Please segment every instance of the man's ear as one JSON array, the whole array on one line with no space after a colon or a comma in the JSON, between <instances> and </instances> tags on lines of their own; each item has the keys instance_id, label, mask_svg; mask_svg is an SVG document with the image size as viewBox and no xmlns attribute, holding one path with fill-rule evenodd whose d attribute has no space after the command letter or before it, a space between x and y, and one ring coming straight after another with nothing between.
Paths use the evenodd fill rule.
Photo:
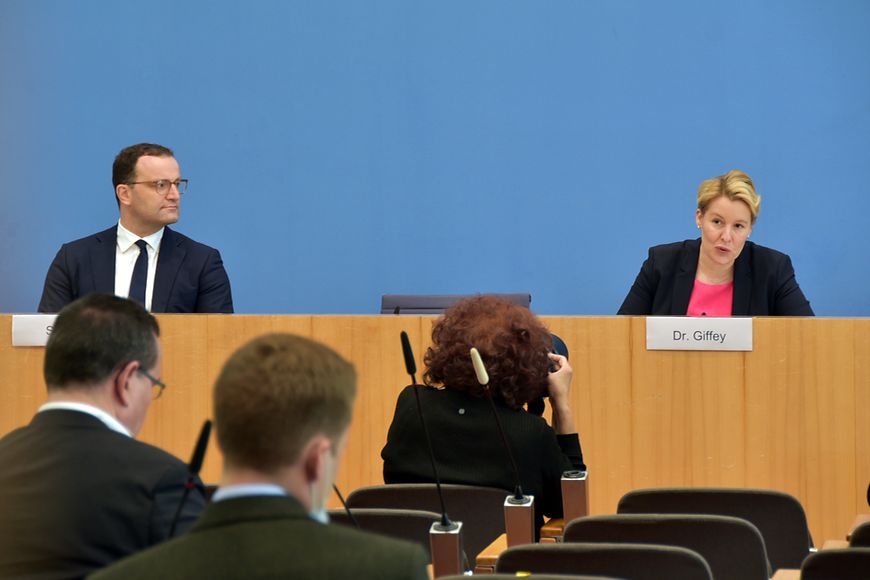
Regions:
<instances>
[{"instance_id":1,"label":"man's ear","mask_svg":"<svg viewBox=\"0 0 870 580\"><path fill-rule=\"evenodd\" d=\"M113 394L117 402L123 407L129 406L132 398L132 392L130 386L130 380L132 376L140 367L139 361L130 361L122 366L117 372L113 382Z\"/></svg>"},{"instance_id":2,"label":"man's ear","mask_svg":"<svg viewBox=\"0 0 870 580\"><path fill-rule=\"evenodd\" d=\"M120 184L115 187L116 195L118 200L121 205L129 205L131 197L131 189L129 185L125 184Z\"/></svg>"},{"instance_id":3,"label":"man's ear","mask_svg":"<svg viewBox=\"0 0 870 580\"><path fill-rule=\"evenodd\" d=\"M306 480L308 482L318 481L323 477L326 466L326 461L325 454L331 450L331 443L325 435L319 434L310 440L303 452L303 464Z\"/></svg>"}]
</instances>

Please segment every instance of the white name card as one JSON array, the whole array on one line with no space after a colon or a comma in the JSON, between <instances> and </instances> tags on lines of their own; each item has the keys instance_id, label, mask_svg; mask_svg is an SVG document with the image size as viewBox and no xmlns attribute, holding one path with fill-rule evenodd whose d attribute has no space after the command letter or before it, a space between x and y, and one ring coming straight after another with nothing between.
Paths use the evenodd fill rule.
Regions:
<instances>
[{"instance_id":1,"label":"white name card","mask_svg":"<svg viewBox=\"0 0 870 580\"><path fill-rule=\"evenodd\" d=\"M45 346L51 333L54 322L57 314L37 314L35 315L13 315L12 320L12 345L15 347L22 347Z\"/></svg>"},{"instance_id":2,"label":"white name card","mask_svg":"<svg viewBox=\"0 0 870 580\"><path fill-rule=\"evenodd\" d=\"M753 331L752 318L714 317L646 317L646 342L647 350L686 350L709 351L753 351Z\"/></svg>"}]
</instances>

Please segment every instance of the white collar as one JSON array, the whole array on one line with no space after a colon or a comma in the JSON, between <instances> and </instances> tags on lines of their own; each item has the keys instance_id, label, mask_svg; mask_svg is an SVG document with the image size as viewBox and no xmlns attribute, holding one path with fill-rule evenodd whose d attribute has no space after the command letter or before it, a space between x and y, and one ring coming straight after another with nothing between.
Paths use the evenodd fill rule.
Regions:
<instances>
[{"instance_id":1,"label":"white collar","mask_svg":"<svg viewBox=\"0 0 870 580\"><path fill-rule=\"evenodd\" d=\"M117 241L118 247L122 253L126 252L140 239L144 240L154 250L158 250L166 227L161 227L158 231L148 236L141 238L124 227L119 219L117 231Z\"/></svg>"},{"instance_id":2,"label":"white collar","mask_svg":"<svg viewBox=\"0 0 870 580\"><path fill-rule=\"evenodd\" d=\"M63 401L56 402L49 402L42 405L37 412L56 410L68 410L80 412L88 414L102 421L106 426L112 430L132 438L130 431L114 417L104 410L92 405L83 403Z\"/></svg>"},{"instance_id":3,"label":"white collar","mask_svg":"<svg viewBox=\"0 0 870 580\"><path fill-rule=\"evenodd\" d=\"M284 488L275 484L265 483L257 483L253 484L242 484L225 486L219 487L210 500L216 502L243 497L260 496L287 496L288 494Z\"/></svg>"}]
</instances>

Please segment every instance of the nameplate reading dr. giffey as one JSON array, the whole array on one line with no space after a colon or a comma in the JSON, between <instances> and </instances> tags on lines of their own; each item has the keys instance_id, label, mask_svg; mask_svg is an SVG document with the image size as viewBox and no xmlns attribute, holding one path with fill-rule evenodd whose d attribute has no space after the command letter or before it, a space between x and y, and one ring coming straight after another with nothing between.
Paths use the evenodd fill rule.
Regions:
<instances>
[{"instance_id":1,"label":"nameplate reading dr. giffey","mask_svg":"<svg viewBox=\"0 0 870 580\"><path fill-rule=\"evenodd\" d=\"M753 333L752 318L676 317L646 317L646 342L647 350L733 351L753 351Z\"/></svg>"}]
</instances>

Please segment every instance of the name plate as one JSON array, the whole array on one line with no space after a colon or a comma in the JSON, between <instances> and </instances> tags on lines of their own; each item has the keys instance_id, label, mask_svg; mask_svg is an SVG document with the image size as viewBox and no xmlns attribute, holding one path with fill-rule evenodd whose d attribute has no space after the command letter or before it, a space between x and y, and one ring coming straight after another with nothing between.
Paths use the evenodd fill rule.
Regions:
<instances>
[{"instance_id":1,"label":"name plate","mask_svg":"<svg viewBox=\"0 0 870 580\"><path fill-rule=\"evenodd\" d=\"M15 347L22 347L45 346L51 333L54 322L57 314L37 314L35 315L12 315L12 345Z\"/></svg>"},{"instance_id":2,"label":"name plate","mask_svg":"<svg viewBox=\"0 0 870 580\"><path fill-rule=\"evenodd\" d=\"M646 342L647 350L734 351L753 351L753 331L752 318L714 317L646 317Z\"/></svg>"}]
</instances>

